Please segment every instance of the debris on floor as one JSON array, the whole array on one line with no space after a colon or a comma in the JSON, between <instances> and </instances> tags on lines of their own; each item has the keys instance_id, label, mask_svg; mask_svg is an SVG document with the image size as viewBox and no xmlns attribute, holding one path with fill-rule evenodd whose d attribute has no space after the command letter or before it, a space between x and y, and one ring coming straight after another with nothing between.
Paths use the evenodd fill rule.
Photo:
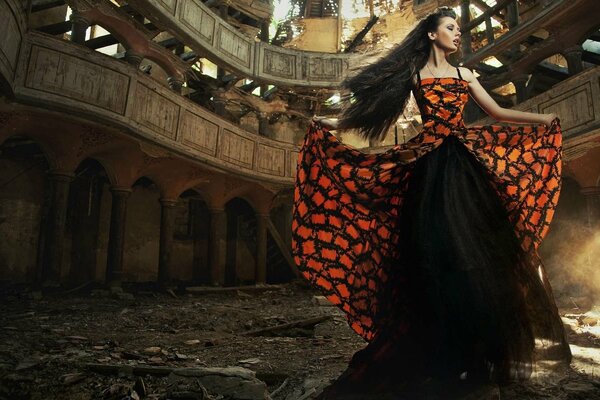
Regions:
<instances>
[{"instance_id":1,"label":"debris on floor","mask_svg":"<svg viewBox=\"0 0 600 400\"><path fill-rule=\"evenodd\" d=\"M313 290L297 283L261 287L211 288L196 287L170 292L157 292L129 285L117 294L88 286L82 291L36 294L22 290L3 291L0 306L0 399L86 399L121 400L125 399L274 400L306 400L315 398L329 383L343 372L353 354L367 344L349 328L342 312ZM500 399L600 399L600 308L583 309L570 307L567 302L561 313L569 333L569 339L574 356L573 367L558 379L548 380L541 379L499 387Z\"/></svg>"}]
</instances>

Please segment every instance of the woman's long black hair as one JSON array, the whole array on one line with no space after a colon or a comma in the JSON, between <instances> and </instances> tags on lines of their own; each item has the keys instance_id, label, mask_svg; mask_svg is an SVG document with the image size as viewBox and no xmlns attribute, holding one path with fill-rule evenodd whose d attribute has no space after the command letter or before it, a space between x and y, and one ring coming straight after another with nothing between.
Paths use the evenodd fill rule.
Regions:
<instances>
[{"instance_id":1,"label":"woman's long black hair","mask_svg":"<svg viewBox=\"0 0 600 400\"><path fill-rule=\"evenodd\" d=\"M387 55L363 69L356 75L347 77L341 84L343 89L347 89L350 93L343 96L344 105L338 123L338 128L343 129L358 128L361 138L372 140L382 140L391 126L402 113L409 99L412 86L412 79L416 72L425 66L430 53L431 43L427 33L436 31L442 17L456 18L456 14L450 7L440 7L419 22L400 44L390 50Z\"/></svg>"}]
</instances>

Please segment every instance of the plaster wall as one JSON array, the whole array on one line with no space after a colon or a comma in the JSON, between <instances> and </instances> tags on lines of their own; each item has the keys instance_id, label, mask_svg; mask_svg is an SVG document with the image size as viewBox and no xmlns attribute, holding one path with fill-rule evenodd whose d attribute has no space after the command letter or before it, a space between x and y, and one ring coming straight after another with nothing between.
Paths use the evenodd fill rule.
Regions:
<instances>
[{"instance_id":1,"label":"plaster wall","mask_svg":"<svg viewBox=\"0 0 600 400\"><path fill-rule=\"evenodd\" d=\"M240 235L240 230L238 230L238 237L235 244L236 246L236 283L247 283L254 282L255 280L256 263L254 249L249 248L248 244Z\"/></svg>"},{"instance_id":2,"label":"plaster wall","mask_svg":"<svg viewBox=\"0 0 600 400\"><path fill-rule=\"evenodd\" d=\"M194 277L193 276L194 248L193 240L174 240L171 255L171 266L172 264L171 278L176 281L192 281Z\"/></svg>"},{"instance_id":3,"label":"plaster wall","mask_svg":"<svg viewBox=\"0 0 600 400\"><path fill-rule=\"evenodd\" d=\"M160 227L160 205L159 201L160 195L157 189L135 186L130 196L127 210L123 265L124 273L123 280L133 282L156 281L158 272L159 243Z\"/></svg>"},{"instance_id":4,"label":"plaster wall","mask_svg":"<svg viewBox=\"0 0 600 400\"><path fill-rule=\"evenodd\" d=\"M382 48L379 46L388 47L392 47L401 42L417 23L415 16L411 9L407 7L403 10L382 16L367 34L363 40L364 43L368 43L372 47ZM342 40L352 40L368 23L370 17L362 17L344 21L344 32Z\"/></svg>"},{"instance_id":5,"label":"plaster wall","mask_svg":"<svg viewBox=\"0 0 600 400\"><path fill-rule=\"evenodd\" d=\"M0 282L23 283L33 280L36 269L41 214L44 192L44 170L32 160L16 160L0 159Z\"/></svg>"},{"instance_id":6,"label":"plaster wall","mask_svg":"<svg viewBox=\"0 0 600 400\"><path fill-rule=\"evenodd\" d=\"M303 18L297 22L303 25L304 31L291 41L285 44L285 47L309 51L336 53L339 49L339 22L337 18Z\"/></svg>"}]
</instances>

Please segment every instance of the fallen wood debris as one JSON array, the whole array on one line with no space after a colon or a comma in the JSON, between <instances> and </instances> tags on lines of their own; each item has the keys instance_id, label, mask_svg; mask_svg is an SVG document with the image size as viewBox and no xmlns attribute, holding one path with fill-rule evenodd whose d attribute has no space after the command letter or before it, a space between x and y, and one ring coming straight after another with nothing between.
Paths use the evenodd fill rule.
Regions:
<instances>
[{"instance_id":1,"label":"fallen wood debris","mask_svg":"<svg viewBox=\"0 0 600 400\"><path fill-rule=\"evenodd\" d=\"M293 328L313 328L317 324L328 320L334 318L328 314L324 316L319 316L292 322L269 327L246 332L241 333L241 335L246 336L261 336L269 333L273 333L278 331L282 331Z\"/></svg>"}]
</instances>

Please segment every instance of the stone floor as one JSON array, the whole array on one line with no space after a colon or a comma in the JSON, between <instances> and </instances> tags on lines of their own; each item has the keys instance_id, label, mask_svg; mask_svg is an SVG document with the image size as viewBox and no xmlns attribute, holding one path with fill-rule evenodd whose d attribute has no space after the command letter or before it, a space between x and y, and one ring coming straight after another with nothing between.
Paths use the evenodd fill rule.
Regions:
<instances>
[{"instance_id":1,"label":"stone floor","mask_svg":"<svg viewBox=\"0 0 600 400\"><path fill-rule=\"evenodd\" d=\"M365 342L351 331L340 311L314 297L319 294L297 283L280 286L220 289L198 288L161 294L143 286L125 287L122 293L84 287L72 292L33 293L23 288L2 288L0 307L0 399L245 399L302 400L314 398L328 382L343 371L354 352L365 346ZM584 307L565 300L561 312L568 329L574 360L571 369L559 375L541 374L530 382L492 389L494 395L486 398L517 399L600 399L600 308Z\"/></svg>"}]
</instances>

